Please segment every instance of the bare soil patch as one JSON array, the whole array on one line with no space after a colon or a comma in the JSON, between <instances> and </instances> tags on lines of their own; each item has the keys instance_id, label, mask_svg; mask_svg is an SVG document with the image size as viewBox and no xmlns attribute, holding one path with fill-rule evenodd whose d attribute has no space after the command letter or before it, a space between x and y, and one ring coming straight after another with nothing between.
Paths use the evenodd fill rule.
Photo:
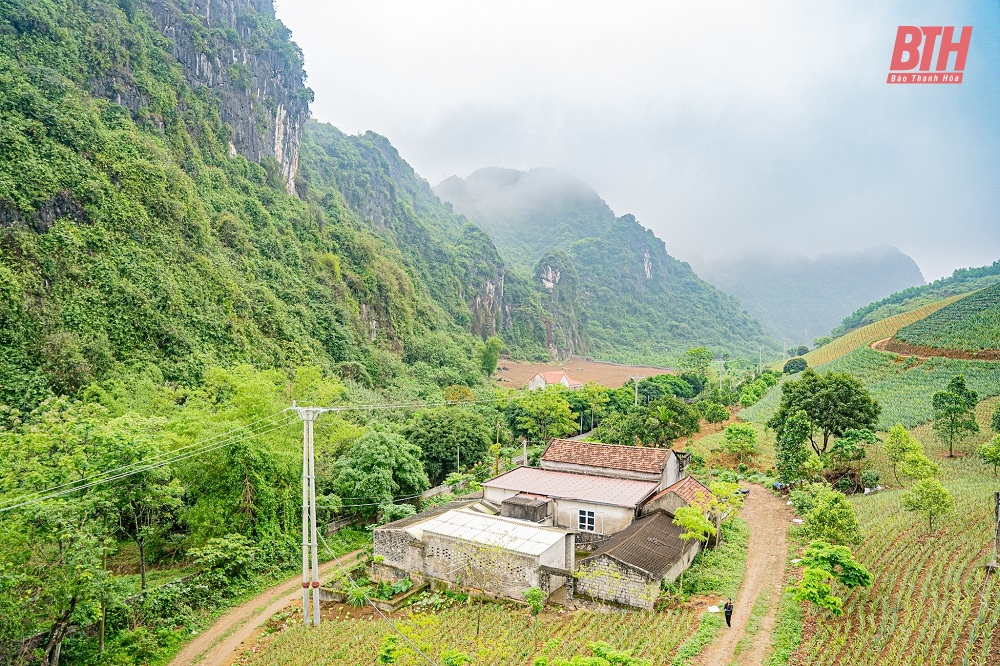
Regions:
<instances>
[{"instance_id":1,"label":"bare soil patch","mask_svg":"<svg viewBox=\"0 0 1000 666\"><path fill-rule=\"evenodd\" d=\"M739 655L737 662L742 666L760 665L769 647L783 585L787 555L786 535L792 514L785 501L760 486L755 486L739 514L751 527L747 561L742 585L734 603L735 607L731 627L723 627L720 636L702 654L696 662L704 666L733 663L736 646L745 635L749 618L754 605L761 593L770 587L775 591L771 597L770 608L761 622L760 629L753 637L752 647Z\"/></svg>"},{"instance_id":2,"label":"bare soil patch","mask_svg":"<svg viewBox=\"0 0 1000 666\"><path fill-rule=\"evenodd\" d=\"M965 350L951 349L942 349L917 345L912 345L891 337L871 343L871 349L894 353L904 356L911 356L923 359L934 357L940 357L964 360L972 360L995 361L1000 360L1000 350L982 350L978 352L970 352Z\"/></svg>"},{"instance_id":3,"label":"bare soil patch","mask_svg":"<svg viewBox=\"0 0 1000 666\"><path fill-rule=\"evenodd\" d=\"M613 388L619 388L629 381L630 375L644 375L648 377L663 374L676 374L676 371L667 368L647 366L623 365L574 357L561 362L541 363L527 363L504 360L500 361L497 375L502 385L511 388L524 388L528 381L537 374L542 372L563 371L572 379L583 383L594 381L601 385Z\"/></svg>"}]
</instances>

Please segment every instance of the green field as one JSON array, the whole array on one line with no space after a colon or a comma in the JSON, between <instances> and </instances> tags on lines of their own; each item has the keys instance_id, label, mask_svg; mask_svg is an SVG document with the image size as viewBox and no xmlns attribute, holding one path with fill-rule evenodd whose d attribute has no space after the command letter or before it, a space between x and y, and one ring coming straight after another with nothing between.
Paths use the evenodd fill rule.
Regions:
<instances>
[{"instance_id":1,"label":"green field","mask_svg":"<svg viewBox=\"0 0 1000 666\"><path fill-rule=\"evenodd\" d=\"M954 349L973 352L989 349L1000 349L1000 284L982 290L959 300L899 330L895 337L904 343L942 349Z\"/></svg>"},{"instance_id":2,"label":"green field","mask_svg":"<svg viewBox=\"0 0 1000 666\"><path fill-rule=\"evenodd\" d=\"M964 374L970 387L978 392L980 399L1000 394L1000 363L939 358L920 360L877 351L866 347L819 368L820 372L846 372L861 381L883 408L878 427L886 430L896 423L911 427L931 420L933 416L931 400L934 393L943 389L955 375Z\"/></svg>"}]
</instances>

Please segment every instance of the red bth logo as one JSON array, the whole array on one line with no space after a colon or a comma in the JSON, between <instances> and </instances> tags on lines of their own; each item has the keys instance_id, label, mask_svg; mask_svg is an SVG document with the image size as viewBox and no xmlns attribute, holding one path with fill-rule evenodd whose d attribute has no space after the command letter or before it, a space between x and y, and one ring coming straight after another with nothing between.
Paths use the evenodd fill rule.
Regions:
<instances>
[{"instance_id":1,"label":"red bth logo","mask_svg":"<svg viewBox=\"0 0 1000 666\"><path fill-rule=\"evenodd\" d=\"M887 83L940 83L961 84L972 33L972 26L962 26L960 37L955 41L955 28L951 26L899 26L893 51ZM948 71L948 65L952 54L955 54L953 71ZM932 62L935 64L934 71L930 71ZM935 49L938 55L935 60Z\"/></svg>"}]
</instances>

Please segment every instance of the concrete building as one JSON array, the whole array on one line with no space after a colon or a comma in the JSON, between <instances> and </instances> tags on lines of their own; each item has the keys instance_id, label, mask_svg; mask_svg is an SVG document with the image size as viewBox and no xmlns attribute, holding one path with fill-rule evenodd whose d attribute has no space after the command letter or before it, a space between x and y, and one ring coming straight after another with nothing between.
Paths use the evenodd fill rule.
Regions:
<instances>
[{"instance_id":1,"label":"concrete building","mask_svg":"<svg viewBox=\"0 0 1000 666\"><path fill-rule=\"evenodd\" d=\"M621 531L634 522L643 503L657 491L659 486L658 482L606 477L526 467L520 467L483 483L484 499L500 506L501 515L514 517L529 500L534 504L539 523L587 533L607 535Z\"/></svg>"},{"instance_id":2,"label":"concrete building","mask_svg":"<svg viewBox=\"0 0 1000 666\"><path fill-rule=\"evenodd\" d=\"M529 390L543 389L550 385L561 384L569 390L576 390L583 387L583 383L570 378L565 373L558 371L553 372L544 372L536 374L526 385Z\"/></svg>"},{"instance_id":3,"label":"concrete building","mask_svg":"<svg viewBox=\"0 0 1000 666\"><path fill-rule=\"evenodd\" d=\"M408 576L419 583L434 579L477 589L490 594L523 601L522 592L536 586L548 594L563 586L571 576L574 568L575 545L573 532L482 512L478 502L472 501L460 506L453 502L442 511L430 511L376 528L374 535L374 554L377 558L372 573L377 580L398 580Z\"/></svg>"},{"instance_id":4,"label":"concrete building","mask_svg":"<svg viewBox=\"0 0 1000 666\"><path fill-rule=\"evenodd\" d=\"M662 511L658 511L637 521L628 528L613 536L591 555L580 560L575 583L575 593L581 596L637 608L652 610L660 590L661 580L673 581L688 567L701 548L701 543L696 540L685 542L680 539L683 530L672 523L671 517Z\"/></svg>"},{"instance_id":5,"label":"concrete building","mask_svg":"<svg viewBox=\"0 0 1000 666\"><path fill-rule=\"evenodd\" d=\"M615 445L553 438L542 455L540 465L542 469L624 479L631 479L658 483L657 491L666 488L685 478L691 454L675 452L671 449Z\"/></svg>"}]
</instances>

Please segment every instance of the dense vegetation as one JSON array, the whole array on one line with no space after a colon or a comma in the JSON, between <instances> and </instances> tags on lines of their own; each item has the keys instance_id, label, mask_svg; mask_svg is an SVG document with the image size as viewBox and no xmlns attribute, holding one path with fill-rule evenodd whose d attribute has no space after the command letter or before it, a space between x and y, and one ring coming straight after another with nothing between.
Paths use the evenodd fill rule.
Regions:
<instances>
[{"instance_id":1,"label":"dense vegetation","mask_svg":"<svg viewBox=\"0 0 1000 666\"><path fill-rule=\"evenodd\" d=\"M956 269L950 277L938 279L926 285L908 288L859 309L844 319L840 326L833 330L830 336L837 337L854 329L915 308L949 297L974 291L1000 282L1000 260L990 265L978 268L968 268Z\"/></svg>"},{"instance_id":2,"label":"dense vegetation","mask_svg":"<svg viewBox=\"0 0 1000 666\"><path fill-rule=\"evenodd\" d=\"M965 297L912 324L900 329L894 338L907 344L942 349L954 349L972 352L1000 349L1000 285L995 285Z\"/></svg>"},{"instance_id":3,"label":"dense vegetation","mask_svg":"<svg viewBox=\"0 0 1000 666\"><path fill-rule=\"evenodd\" d=\"M685 349L704 344L719 357L757 357L759 348L773 358L781 346L749 315L742 311L737 300L700 280L688 265L669 256L664 243L629 214L617 218L605 202L587 185L567 175L546 169L526 172L484 168L465 180L453 177L438 185L435 192L490 233L501 254L513 264L511 273L532 271L532 285L540 292L552 332L548 342L563 351L591 354L608 360L672 365Z\"/></svg>"},{"instance_id":4,"label":"dense vegetation","mask_svg":"<svg viewBox=\"0 0 1000 666\"><path fill-rule=\"evenodd\" d=\"M792 344L812 344L813 340L827 334L840 323L841 319L859 307L892 293L924 283L923 277L915 262L908 256L893 247L874 247L862 252L835 252L810 259L802 255L771 252L723 258L710 263L698 272L707 281L740 299L742 307L758 319L769 333Z\"/></svg>"}]
</instances>

